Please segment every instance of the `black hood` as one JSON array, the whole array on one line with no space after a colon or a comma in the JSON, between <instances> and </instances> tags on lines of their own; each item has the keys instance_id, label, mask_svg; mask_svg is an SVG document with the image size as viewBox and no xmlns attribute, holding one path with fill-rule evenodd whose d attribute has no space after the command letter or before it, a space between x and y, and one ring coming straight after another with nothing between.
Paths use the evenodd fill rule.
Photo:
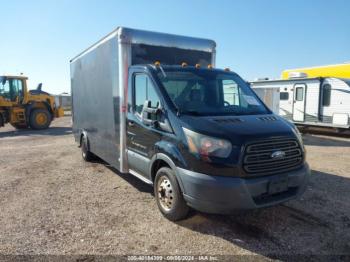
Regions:
<instances>
[{"instance_id":1,"label":"black hood","mask_svg":"<svg viewBox=\"0 0 350 262\"><path fill-rule=\"evenodd\" d=\"M265 115L254 115L232 116L198 116L182 115L181 118L184 127L204 135L222 138L229 140L236 145L241 144L247 141L270 139L284 137L289 137L296 138L296 134L292 124L287 122L288 121L276 115L270 114Z\"/></svg>"}]
</instances>

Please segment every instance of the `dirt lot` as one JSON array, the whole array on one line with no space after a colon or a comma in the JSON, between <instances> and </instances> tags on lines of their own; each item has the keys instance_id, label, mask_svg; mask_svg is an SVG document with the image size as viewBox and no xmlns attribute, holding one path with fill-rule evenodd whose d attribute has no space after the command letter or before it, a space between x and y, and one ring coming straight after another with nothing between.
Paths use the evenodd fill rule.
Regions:
<instances>
[{"instance_id":1,"label":"dirt lot","mask_svg":"<svg viewBox=\"0 0 350 262\"><path fill-rule=\"evenodd\" d=\"M287 259L285 255L301 254L306 255L350 255L350 139L315 135L304 135L308 153L307 157L312 169L312 175L309 187L302 199L289 202L284 205L248 213L229 216L210 215L193 212L187 220L176 223L165 220L158 210L152 194L152 189L135 178L118 173L102 163L86 163L81 160L80 150L74 142L70 127L70 118L67 117L54 121L52 128L45 131L16 131L9 126L0 129L0 146L1 150L0 171L0 254L104 254L221 255L232 255L253 254L260 258Z\"/></svg>"}]
</instances>

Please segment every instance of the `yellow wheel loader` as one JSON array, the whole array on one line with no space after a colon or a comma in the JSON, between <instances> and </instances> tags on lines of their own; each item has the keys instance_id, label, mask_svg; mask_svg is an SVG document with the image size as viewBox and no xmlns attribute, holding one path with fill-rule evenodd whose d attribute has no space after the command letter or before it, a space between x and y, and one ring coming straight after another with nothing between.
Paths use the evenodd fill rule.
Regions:
<instances>
[{"instance_id":1,"label":"yellow wheel loader","mask_svg":"<svg viewBox=\"0 0 350 262\"><path fill-rule=\"evenodd\" d=\"M0 76L0 127L8 123L18 129L30 128L35 129L44 129L48 128L55 117L60 117L64 115L63 109L55 104L55 100L53 96L41 90L41 83L36 90L27 90L27 77L23 76Z\"/></svg>"}]
</instances>

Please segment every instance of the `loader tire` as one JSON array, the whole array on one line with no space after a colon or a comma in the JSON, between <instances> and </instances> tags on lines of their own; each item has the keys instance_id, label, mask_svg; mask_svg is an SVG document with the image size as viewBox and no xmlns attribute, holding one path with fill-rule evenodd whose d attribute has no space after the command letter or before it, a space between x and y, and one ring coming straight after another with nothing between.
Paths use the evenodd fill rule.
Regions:
<instances>
[{"instance_id":1,"label":"loader tire","mask_svg":"<svg viewBox=\"0 0 350 262\"><path fill-rule=\"evenodd\" d=\"M31 128L37 130L46 129L50 126L52 118L50 113L45 109L34 109L31 113L30 115L29 122Z\"/></svg>"}]
</instances>

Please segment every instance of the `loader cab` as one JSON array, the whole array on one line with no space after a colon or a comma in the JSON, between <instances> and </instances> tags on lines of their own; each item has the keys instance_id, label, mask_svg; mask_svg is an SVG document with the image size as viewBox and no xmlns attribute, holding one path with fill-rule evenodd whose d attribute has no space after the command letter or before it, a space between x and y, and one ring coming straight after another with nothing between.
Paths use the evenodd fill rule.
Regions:
<instances>
[{"instance_id":1,"label":"loader cab","mask_svg":"<svg viewBox=\"0 0 350 262\"><path fill-rule=\"evenodd\" d=\"M0 97L1 97L6 101L15 103L19 103L19 104L23 102L26 92L26 77L5 76L0 76Z\"/></svg>"}]
</instances>

